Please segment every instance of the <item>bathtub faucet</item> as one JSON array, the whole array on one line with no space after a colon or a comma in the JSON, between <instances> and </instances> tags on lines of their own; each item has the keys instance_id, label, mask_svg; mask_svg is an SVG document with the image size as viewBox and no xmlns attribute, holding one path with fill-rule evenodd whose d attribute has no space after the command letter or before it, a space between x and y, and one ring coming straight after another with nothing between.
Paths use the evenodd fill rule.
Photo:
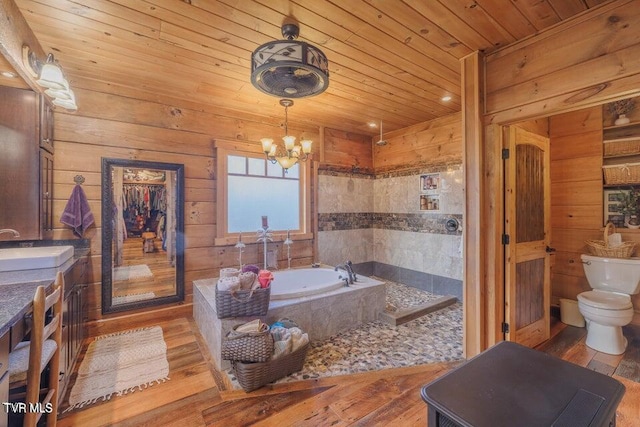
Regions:
<instances>
[{"instance_id":1,"label":"bathtub faucet","mask_svg":"<svg viewBox=\"0 0 640 427\"><path fill-rule=\"evenodd\" d=\"M357 277L352 267L352 262L348 260L345 264L341 264L335 267L335 271L342 270L346 271L348 274L348 279L346 277L345 280L346 281L348 280L347 285L352 284L356 281L357 281Z\"/></svg>"}]
</instances>

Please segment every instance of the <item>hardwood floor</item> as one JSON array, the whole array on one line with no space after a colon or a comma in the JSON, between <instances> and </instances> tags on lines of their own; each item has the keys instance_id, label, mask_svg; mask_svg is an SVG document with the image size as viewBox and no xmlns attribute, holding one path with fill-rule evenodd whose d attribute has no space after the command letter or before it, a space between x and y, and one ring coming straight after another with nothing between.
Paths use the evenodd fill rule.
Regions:
<instances>
[{"instance_id":1,"label":"hardwood floor","mask_svg":"<svg viewBox=\"0 0 640 427\"><path fill-rule=\"evenodd\" d=\"M423 386L453 368L458 364L436 364L394 369L361 374L271 385L249 393L239 390L225 390L219 374L213 370L203 341L193 320L182 318L158 324L163 328L167 345L171 380L148 389L94 404L82 410L64 413L59 421L60 426L223 426L294 426L425 426L427 422L427 408L419 395ZM640 416L640 325L627 327L624 334L632 337L632 345L624 356L611 356L593 351L584 344L586 330L565 325L555 320L552 329L553 337L537 349L578 364L612 375L626 386L626 392L618 408L617 427L639 426Z\"/></svg>"},{"instance_id":2,"label":"hardwood floor","mask_svg":"<svg viewBox=\"0 0 640 427\"><path fill-rule=\"evenodd\" d=\"M124 266L147 265L151 271L152 275L150 278L144 278L120 281L114 280L112 285L113 287L113 295L123 297L127 295L144 294L142 293L153 292L156 297L175 295L175 279L176 273L174 268L167 259L167 253L161 249L162 241L159 239L154 239L154 252L143 252L143 238L131 237L124 241L123 250Z\"/></svg>"}]
</instances>

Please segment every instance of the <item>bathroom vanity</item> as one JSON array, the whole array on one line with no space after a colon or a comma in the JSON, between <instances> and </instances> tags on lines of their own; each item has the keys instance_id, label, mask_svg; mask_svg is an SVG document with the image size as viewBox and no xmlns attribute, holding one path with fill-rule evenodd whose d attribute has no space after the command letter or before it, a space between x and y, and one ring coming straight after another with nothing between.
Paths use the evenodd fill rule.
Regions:
<instances>
[{"instance_id":1,"label":"bathroom vanity","mask_svg":"<svg viewBox=\"0 0 640 427\"><path fill-rule=\"evenodd\" d=\"M72 257L57 267L0 272L0 402L8 402L9 376L7 370L9 352L29 333L29 326L24 317L30 313L36 288L41 285L49 287L53 284L57 271L63 271L65 279L63 310L62 340L60 366L60 394L64 394L85 335L85 325L87 315L85 291L90 269L88 241L72 241L75 245ZM6 425L7 412L0 410L0 425ZM52 243L47 241L34 243L43 245ZM7 242L2 247L6 248ZM55 242L61 244L66 242Z\"/></svg>"}]
</instances>

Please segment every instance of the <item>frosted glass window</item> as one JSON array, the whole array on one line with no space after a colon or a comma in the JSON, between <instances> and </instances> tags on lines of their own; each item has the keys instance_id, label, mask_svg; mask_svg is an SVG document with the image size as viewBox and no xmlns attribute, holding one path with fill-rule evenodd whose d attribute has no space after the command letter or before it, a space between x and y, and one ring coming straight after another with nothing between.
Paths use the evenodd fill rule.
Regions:
<instances>
[{"instance_id":1,"label":"frosted glass window","mask_svg":"<svg viewBox=\"0 0 640 427\"><path fill-rule=\"evenodd\" d=\"M227 232L231 233L256 231L261 228L261 216L268 216L269 228L273 230L297 230L301 229L300 218L301 208L299 170L298 165L295 166L295 176L290 176L291 167L288 174L283 174L282 169L279 165L274 165L279 168L279 175L274 176L275 171L265 159L261 159L248 157L248 173L237 174L229 172L227 179ZM251 174L261 169L262 176L256 176ZM230 162L239 156L227 156ZM267 176L263 176L267 170Z\"/></svg>"},{"instance_id":2,"label":"frosted glass window","mask_svg":"<svg viewBox=\"0 0 640 427\"><path fill-rule=\"evenodd\" d=\"M252 158L248 158L248 174L251 175L264 176L265 174L265 163L266 163L264 159Z\"/></svg>"},{"instance_id":3,"label":"frosted glass window","mask_svg":"<svg viewBox=\"0 0 640 427\"><path fill-rule=\"evenodd\" d=\"M235 156L229 155L228 158L228 173L239 174L246 174L246 157Z\"/></svg>"},{"instance_id":4,"label":"frosted glass window","mask_svg":"<svg viewBox=\"0 0 640 427\"><path fill-rule=\"evenodd\" d=\"M284 175L284 171L281 166L277 163L275 163L267 162L267 176L272 177L281 177Z\"/></svg>"},{"instance_id":5,"label":"frosted glass window","mask_svg":"<svg viewBox=\"0 0 640 427\"><path fill-rule=\"evenodd\" d=\"M293 179L299 179L299 171L300 169L298 164L295 165L288 169L287 173L283 176L286 178Z\"/></svg>"}]
</instances>

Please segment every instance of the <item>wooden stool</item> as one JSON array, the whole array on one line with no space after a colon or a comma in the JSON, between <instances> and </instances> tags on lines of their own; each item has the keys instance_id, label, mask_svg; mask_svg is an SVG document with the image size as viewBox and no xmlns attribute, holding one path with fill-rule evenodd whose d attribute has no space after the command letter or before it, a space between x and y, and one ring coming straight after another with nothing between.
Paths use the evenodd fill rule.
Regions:
<instances>
[{"instance_id":1,"label":"wooden stool","mask_svg":"<svg viewBox=\"0 0 640 427\"><path fill-rule=\"evenodd\" d=\"M143 252L148 253L153 252L155 251L154 240L156 236L155 233L147 231L147 232L142 233L143 243Z\"/></svg>"},{"instance_id":2,"label":"wooden stool","mask_svg":"<svg viewBox=\"0 0 640 427\"><path fill-rule=\"evenodd\" d=\"M23 425L31 427L36 425L42 414L46 413L46 426L56 426L58 403L59 366L60 360L62 313L62 294L64 286L64 277L62 272L58 272L51 295L46 296L45 287L40 285L37 289L33 301L33 312L30 337L30 341L21 341L9 355L10 393L10 401L24 397L27 406ZM48 386L45 397L40 401L41 390L40 376L48 364L49 365ZM49 321L45 322L47 318L47 311L53 307L53 311ZM24 389L26 384L26 393L19 391Z\"/></svg>"}]
</instances>

